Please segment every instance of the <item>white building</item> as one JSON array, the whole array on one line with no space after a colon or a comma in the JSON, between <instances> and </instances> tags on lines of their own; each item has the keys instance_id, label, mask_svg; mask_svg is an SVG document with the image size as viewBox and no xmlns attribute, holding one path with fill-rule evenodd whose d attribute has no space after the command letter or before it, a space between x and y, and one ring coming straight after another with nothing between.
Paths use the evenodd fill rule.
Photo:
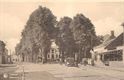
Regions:
<instances>
[{"instance_id":1,"label":"white building","mask_svg":"<svg viewBox=\"0 0 124 80\"><path fill-rule=\"evenodd\" d=\"M59 60L60 55L59 52L59 47L56 45L55 40L51 40L52 42L50 51L47 56L48 61L55 61Z\"/></svg>"}]
</instances>

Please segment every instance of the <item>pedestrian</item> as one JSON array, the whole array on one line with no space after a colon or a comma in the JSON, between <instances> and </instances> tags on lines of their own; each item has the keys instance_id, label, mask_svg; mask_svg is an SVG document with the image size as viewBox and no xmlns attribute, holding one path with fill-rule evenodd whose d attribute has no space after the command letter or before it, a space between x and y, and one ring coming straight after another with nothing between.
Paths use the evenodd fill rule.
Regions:
<instances>
[{"instance_id":1,"label":"pedestrian","mask_svg":"<svg viewBox=\"0 0 124 80\"><path fill-rule=\"evenodd\" d=\"M94 60L95 59L91 59L91 65L94 66L95 65Z\"/></svg>"},{"instance_id":2,"label":"pedestrian","mask_svg":"<svg viewBox=\"0 0 124 80\"><path fill-rule=\"evenodd\" d=\"M88 62L87 58L84 58L83 61L84 66L85 66L89 63Z\"/></svg>"},{"instance_id":3,"label":"pedestrian","mask_svg":"<svg viewBox=\"0 0 124 80\"><path fill-rule=\"evenodd\" d=\"M95 57L95 53L93 48L90 50L91 56L92 54L91 59L91 65L94 66L95 65L94 61Z\"/></svg>"}]
</instances>

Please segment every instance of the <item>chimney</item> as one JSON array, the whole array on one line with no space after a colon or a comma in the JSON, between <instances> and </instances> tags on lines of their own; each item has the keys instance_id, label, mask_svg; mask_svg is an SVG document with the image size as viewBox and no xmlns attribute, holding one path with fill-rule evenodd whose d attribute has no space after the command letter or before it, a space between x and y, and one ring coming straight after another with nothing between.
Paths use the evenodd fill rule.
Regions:
<instances>
[{"instance_id":1,"label":"chimney","mask_svg":"<svg viewBox=\"0 0 124 80\"><path fill-rule=\"evenodd\" d=\"M111 36L114 36L114 31L112 29L111 33Z\"/></svg>"},{"instance_id":2,"label":"chimney","mask_svg":"<svg viewBox=\"0 0 124 80\"><path fill-rule=\"evenodd\" d=\"M111 39L115 38L115 35L113 29L111 32L111 36L110 37Z\"/></svg>"}]
</instances>

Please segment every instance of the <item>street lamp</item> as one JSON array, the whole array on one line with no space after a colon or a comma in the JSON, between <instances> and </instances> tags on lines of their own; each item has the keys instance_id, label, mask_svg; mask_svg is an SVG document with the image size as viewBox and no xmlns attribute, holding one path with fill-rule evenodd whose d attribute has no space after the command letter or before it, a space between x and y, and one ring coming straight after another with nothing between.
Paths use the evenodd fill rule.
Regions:
<instances>
[{"instance_id":1,"label":"street lamp","mask_svg":"<svg viewBox=\"0 0 124 80\"><path fill-rule=\"evenodd\" d=\"M121 25L123 28L123 47L124 45L124 21Z\"/></svg>"}]
</instances>

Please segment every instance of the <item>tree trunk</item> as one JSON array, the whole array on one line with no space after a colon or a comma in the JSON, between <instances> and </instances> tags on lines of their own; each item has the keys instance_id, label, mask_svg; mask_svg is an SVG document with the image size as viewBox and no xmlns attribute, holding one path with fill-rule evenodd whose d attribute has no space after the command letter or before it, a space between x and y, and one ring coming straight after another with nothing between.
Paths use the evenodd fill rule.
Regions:
<instances>
[{"instance_id":1,"label":"tree trunk","mask_svg":"<svg viewBox=\"0 0 124 80\"><path fill-rule=\"evenodd\" d=\"M64 62L64 51L61 51L61 55L62 53L61 58L63 64Z\"/></svg>"},{"instance_id":2,"label":"tree trunk","mask_svg":"<svg viewBox=\"0 0 124 80\"><path fill-rule=\"evenodd\" d=\"M43 64L47 62L47 54L44 48L42 48L42 62Z\"/></svg>"},{"instance_id":3,"label":"tree trunk","mask_svg":"<svg viewBox=\"0 0 124 80\"><path fill-rule=\"evenodd\" d=\"M44 58L44 63L47 63L47 53L45 52L44 57L45 59Z\"/></svg>"}]
</instances>

